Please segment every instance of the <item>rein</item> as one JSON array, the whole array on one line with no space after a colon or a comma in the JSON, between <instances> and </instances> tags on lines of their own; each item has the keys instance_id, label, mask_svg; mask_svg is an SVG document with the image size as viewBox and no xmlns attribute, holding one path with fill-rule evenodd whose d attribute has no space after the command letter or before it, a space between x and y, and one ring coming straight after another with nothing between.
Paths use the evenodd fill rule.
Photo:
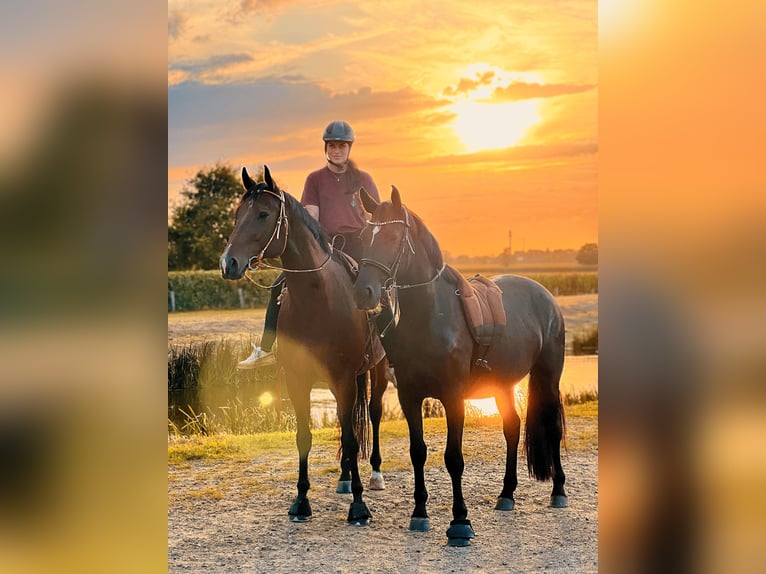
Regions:
<instances>
[{"instance_id":1,"label":"rein","mask_svg":"<svg viewBox=\"0 0 766 574\"><path fill-rule=\"evenodd\" d=\"M279 194L266 189L258 191L261 193L267 193L277 198L280 202L280 212L271 236L260 253L249 258L245 277L258 287L266 289L270 289L280 284L280 280L269 286L262 285L253 280L247 273L247 271L254 271L263 268L268 268L290 273L307 273L321 271L332 258L333 250L332 244L330 246L330 251L326 259L320 266L310 269L290 269L271 265L264 262L263 259L265 253L275 239L279 239L283 221L284 223L284 241L281 252L275 257L281 257L287 246L289 230L289 220L286 214L285 206L286 202L283 191L279 189Z\"/></svg>"}]
</instances>

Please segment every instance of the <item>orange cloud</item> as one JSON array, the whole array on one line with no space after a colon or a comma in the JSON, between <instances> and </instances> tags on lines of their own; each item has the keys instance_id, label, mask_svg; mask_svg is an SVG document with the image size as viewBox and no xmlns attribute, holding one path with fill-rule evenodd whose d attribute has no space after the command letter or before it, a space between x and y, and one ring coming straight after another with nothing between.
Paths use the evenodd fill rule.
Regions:
<instances>
[{"instance_id":1,"label":"orange cloud","mask_svg":"<svg viewBox=\"0 0 766 574\"><path fill-rule=\"evenodd\" d=\"M481 74L476 74L476 80L465 78L461 78L456 87L448 86L442 91L445 96L454 96L462 93L466 93L474 90L481 85L486 85L491 82L495 75L494 71L488 71Z\"/></svg>"}]
</instances>

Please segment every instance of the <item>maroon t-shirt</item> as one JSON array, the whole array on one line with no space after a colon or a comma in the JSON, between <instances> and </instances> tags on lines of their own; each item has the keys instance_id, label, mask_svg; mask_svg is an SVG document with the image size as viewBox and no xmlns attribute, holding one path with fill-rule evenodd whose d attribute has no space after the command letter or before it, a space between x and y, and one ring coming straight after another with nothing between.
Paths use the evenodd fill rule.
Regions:
<instances>
[{"instance_id":1,"label":"maroon t-shirt","mask_svg":"<svg viewBox=\"0 0 766 574\"><path fill-rule=\"evenodd\" d=\"M360 186L364 188L376 201L380 201L378 190L371 176L366 172L359 170L345 172L339 179L326 166L309 174L306 180L301 200L302 205L314 205L319 207L319 221L330 236L357 231L364 227L368 217L365 212L358 193Z\"/></svg>"}]
</instances>

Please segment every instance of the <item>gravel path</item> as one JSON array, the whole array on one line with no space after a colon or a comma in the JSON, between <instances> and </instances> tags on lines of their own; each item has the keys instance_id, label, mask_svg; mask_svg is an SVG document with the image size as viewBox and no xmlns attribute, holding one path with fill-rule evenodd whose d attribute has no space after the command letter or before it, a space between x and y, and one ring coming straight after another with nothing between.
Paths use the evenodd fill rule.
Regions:
<instances>
[{"instance_id":1,"label":"gravel path","mask_svg":"<svg viewBox=\"0 0 766 574\"><path fill-rule=\"evenodd\" d=\"M301 525L288 522L287 510L295 492L297 453L276 458L272 455L241 461L193 461L185 465L172 465L169 470L169 572L315 572L320 573L409 572L595 572L598 568L598 446L578 447L576 438L570 438L570 449L563 460L567 475L568 509L547 508L551 484L534 482L520 468L515 510L506 513L492 509L500 488L504 466L504 441L497 429L466 429L464 445L466 460L463 487L476 536L469 548L449 548L445 534L451 518L451 490L449 476L442 464L443 437L428 437L430 466L426 471L431 529L427 534L407 531L412 505L413 480L411 470L386 470L386 457L407 448L406 437L384 445L383 473L386 479L386 491L365 491L364 497L374 517L369 527L351 527L345 523L351 496L334 494L337 473L322 471L336 465L332 448L313 448L310 460L312 520ZM569 437L578 436L578 422L587 419L572 419ZM363 481L369 478L369 464L362 463ZM585 424L595 427L597 423L591 418Z\"/></svg>"}]
</instances>

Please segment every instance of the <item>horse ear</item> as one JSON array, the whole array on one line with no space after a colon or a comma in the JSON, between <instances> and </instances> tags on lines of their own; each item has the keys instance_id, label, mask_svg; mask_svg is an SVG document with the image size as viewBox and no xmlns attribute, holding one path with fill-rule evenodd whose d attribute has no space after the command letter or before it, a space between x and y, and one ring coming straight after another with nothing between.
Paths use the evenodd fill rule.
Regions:
<instances>
[{"instance_id":1,"label":"horse ear","mask_svg":"<svg viewBox=\"0 0 766 574\"><path fill-rule=\"evenodd\" d=\"M242 169L242 181L244 186L247 191L256 185L256 184L249 175L245 166Z\"/></svg>"},{"instance_id":2,"label":"horse ear","mask_svg":"<svg viewBox=\"0 0 766 574\"><path fill-rule=\"evenodd\" d=\"M379 206L379 202L369 194L365 188L361 187L359 192L362 203L366 211L371 214L374 213L375 209Z\"/></svg>"},{"instance_id":3,"label":"horse ear","mask_svg":"<svg viewBox=\"0 0 766 574\"><path fill-rule=\"evenodd\" d=\"M392 185L391 200L393 205L397 210L401 210L402 206L401 198L399 191L396 186Z\"/></svg>"},{"instance_id":4,"label":"horse ear","mask_svg":"<svg viewBox=\"0 0 766 574\"><path fill-rule=\"evenodd\" d=\"M267 165L264 164L264 180L267 185L267 189L274 191L275 189L274 181L273 180L269 169Z\"/></svg>"}]
</instances>

